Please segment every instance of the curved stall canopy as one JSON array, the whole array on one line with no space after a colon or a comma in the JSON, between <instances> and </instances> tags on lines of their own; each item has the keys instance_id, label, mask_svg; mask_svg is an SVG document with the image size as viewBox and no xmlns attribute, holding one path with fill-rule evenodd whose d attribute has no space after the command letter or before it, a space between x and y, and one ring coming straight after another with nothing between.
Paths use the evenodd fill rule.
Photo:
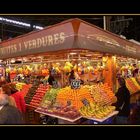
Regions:
<instances>
[{"instance_id":1,"label":"curved stall canopy","mask_svg":"<svg viewBox=\"0 0 140 140\"><path fill-rule=\"evenodd\" d=\"M98 51L100 52L114 54L122 56L131 57L135 58L140 59L140 45L137 44L129 41L129 40L124 39L119 36L108 31L102 29L98 27L83 21L81 21L78 32L77 46L78 44L79 48L86 49L94 51Z\"/></svg>"},{"instance_id":2,"label":"curved stall canopy","mask_svg":"<svg viewBox=\"0 0 140 140\"><path fill-rule=\"evenodd\" d=\"M63 50L74 49L87 49L92 51L96 51L100 52L113 54L140 59L140 45L134 43L122 38L117 35L110 32L104 30L98 27L76 18L77 19L71 19L55 25L46 28L42 30L29 33L25 35L20 36L10 40L1 42L0 45L0 59L4 59L22 56L32 55L49 52L54 52Z\"/></svg>"},{"instance_id":3,"label":"curved stall canopy","mask_svg":"<svg viewBox=\"0 0 140 140\"><path fill-rule=\"evenodd\" d=\"M74 40L74 36L75 34L73 30L73 27L70 21L66 21L56 25L48 27L42 30L29 33L25 35L20 36L13 39L7 40L9 41L4 41L0 43L0 59L4 59L22 56L33 55L48 52L57 51L67 49L71 49L73 46Z\"/></svg>"}]
</instances>

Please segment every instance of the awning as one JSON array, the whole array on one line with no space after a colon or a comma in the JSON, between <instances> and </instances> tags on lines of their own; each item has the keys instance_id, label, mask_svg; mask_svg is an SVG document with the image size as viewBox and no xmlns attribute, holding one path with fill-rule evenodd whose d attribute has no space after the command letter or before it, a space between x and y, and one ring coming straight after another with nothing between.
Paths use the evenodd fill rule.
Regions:
<instances>
[{"instance_id":1,"label":"awning","mask_svg":"<svg viewBox=\"0 0 140 140\"><path fill-rule=\"evenodd\" d=\"M96 51L106 53L114 54L118 55L131 57L135 58L140 59L140 45L137 44L129 41L120 37L119 36L112 33L104 30L98 27L88 23L79 19L71 19L55 25L49 27L42 30L29 33L25 35L20 36L10 40L1 42L0 45L0 59L5 59L9 58L22 56L33 55L42 53L59 51L63 50L72 49L87 49L92 51Z\"/></svg>"}]
</instances>

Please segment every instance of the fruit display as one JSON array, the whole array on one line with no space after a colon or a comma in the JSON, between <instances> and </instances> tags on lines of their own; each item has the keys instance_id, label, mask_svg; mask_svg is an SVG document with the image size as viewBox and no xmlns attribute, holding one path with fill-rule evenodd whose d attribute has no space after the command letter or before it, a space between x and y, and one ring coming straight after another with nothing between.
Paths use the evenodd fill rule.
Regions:
<instances>
[{"instance_id":1,"label":"fruit display","mask_svg":"<svg viewBox=\"0 0 140 140\"><path fill-rule=\"evenodd\" d=\"M45 69L42 69L42 75L44 76L48 76L49 74L49 70L47 68L43 68Z\"/></svg>"},{"instance_id":2,"label":"fruit display","mask_svg":"<svg viewBox=\"0 0 140 140\"><path fill-rule=\"evenodd\" d=\"M23 64L25 65L13 66L11 64L11 67L7 67L6 70L6 72L10 74L10 79L14 79L18 74L22 74L27 76L28 75L34 75L43 76L47 76L49 75L49 71L46 65L47 64L29 64L31 65Z\"/></svg>"},{"instance_id":3,"label":"fruit display","mask_svg":"<svg viewBox=\"0 0 140 140\"><path fill-rule=\"evenodd\" d=\"M91 94L95 102L100 104L103 105L111 104L115 102L116 101L115 98L115 94L113 93L111 89L108 85L109 84L104 83L106 84L98 84L90 86L87 86L85 87L89 88Z\"/></svg>"},{"instance_id":4,"label":"fruit display","mask_svg":"<svg viewBox=\"0 0 140 140\"><path fill-rule=\"evenodd\" d=\"M41 103L41 107L47 107L52 104L55 103L57 95L60 89L56 89L52 88L48 91L47 92L43 98Z\"/></svg>"},{"instance_id":5,"label":"fruit display","mask_svg":"<svg viewBox=\"0 0 140 140\"><path fill-rule=\"evenodd\" d=\"M89 105L81 107L79 111L83 117L91 118L102 119L105 117L106 117L110 114L115 110L115 107L114 106L110 106L106 105L107 106L101 106L100 104L96 103L90 103Z\"/></svg>"},{"instance_id":6,"label":"fruit display","mask_svg":"<svg viewBox=\"0 0 140 140\"><path fill-rule=\"evenodd\" d=\"M36 91L36 92L31 101L30 104L31 105L35 107L38 107L39 106L41 101L42 101L42 99L48 90L49 90L50 86L49 85L45 85L45 86L42 84L40 84L37 90Z\"/></svg>"},{"instance_id":7,"label":"fruit display","mask_svg":"<svg viewBox=\"0 0 140 140\"><path fill-rule=\"evenodd\" d=\"M53 63L52 66L52 68L55 74L60 74L62 69L61 68L61 64L59 63Z\"/></svg>"},{"instance_id":8,"label":"fruit display","mask_svg":"<svg viewBox=\"0 0 140 140\"><path fill-rule=\"evenodd\" d=\"M15 68L13 69L8 69L10 68L6 69L6 72L9 72L10 76L10 79L14 79L16 77L17 73L16 69Z\"/></svg>"},{"instance_id":9,"label":"fruit display","mask_svg":"<svg viewBox=\"0 0 140 140\"><path fill-rule=\"evenodd\" d=\"M140 90L140 85L139 84L134 77L129 78L132 80L136 87Z\"/></svg>"},{"instance_id":10,"label":"fruit display","mask_svg":"<svg viewBox=\"0 0 140 140\"><path fill-rule=\"evenodd\" d=\"M65 106L63 107L62 107L58 109L54 109L53 113L54 111L54 114L64 117L66 117L72 119L76 118L80 116L80 114L74 106Z\"/></svg>"},{"instance_id":11,"label":"fruit display","mask_svg":"<svg viewBox=\"0 0 140 140\"><path fill-rule=\"evenodd\" d=\"M50 109L46 108L38 108L37 111L44 113L48 113L52 115L55 115L57 117L61 117L71 119L75 119L81 116L80 115L80 114L78 110L73 106L72 106L66 105L68 106L54 107Z\"/></svg>"},{"instance_id":12,"label":"fruit display","mask_svg":"<svg viewBox=\"0 0 140 140\"><path fill-rule=\"evenodd\" d=\"M21 92L22 92L24 97L26 96L29 91L29 89L33 86L31 84L27 85L29 84L24 84L26 85L23 85Z\"/></svg>"},{"instance_id":13,"label":"fruit display","mask_svg":"<svg viewBox=\"0 0 140 140\"><path fill-rule=\"evenodd\" d=\"M129 90L131 94L133 94L139 91L140 91L140 88L136 80L134 79L136 78L128 78L124 81L126 81L126 85Z\"/></svg>"},{"instance_id":14,"label":"fruit display","mask_svg":"<svg viewBox=\"0 0 140 140\"><path fill-rule=\"evenodd\" d=\"M27 85L24 83L19 83L19 81L16 85L16 89L19 91L22 90L24 85Z\"/></svg>"},{"instance_id":15,"label":"fruit display","mask_svg":"<svg viewBox=\"0 0 140 140\"><path fill-rule=\"evenodd\" d=\"M57 96L56 101L60 103L65 106L67 103L67 101L71 101L72 106L74 106L78 111L83 105L82 101L85 97L89 102L93 102L93 98L91 97L90 92L88 89L89 88L86 88L83 86L82 85L80 89L71 89L71 87L67 87L60 89L60 90Z\"/></svg>"},{"instance_id":16,"label":"fruit display","mask_svg":"<svg viewBox=\"0 0 140 140\"><path fill-rule=\"evenodd\" d=\"M39 85L33 85L29 90L25 97L25 100L26 104L30 104L31 101L33 97L36 93L36 91Z\"/></svg>"},{"instance_id":17,"label":"fruit display","mask_svg":"<svg viewBox=\"0 0 140 140\"><path fill-rule=\"evenodd\" d=\"M67 73L71 72L71 71L73 67L73 66L70 62L66 62L63 69L65 73L66 71L66 73L69 72Z\"/></svg>"}]
</instances>

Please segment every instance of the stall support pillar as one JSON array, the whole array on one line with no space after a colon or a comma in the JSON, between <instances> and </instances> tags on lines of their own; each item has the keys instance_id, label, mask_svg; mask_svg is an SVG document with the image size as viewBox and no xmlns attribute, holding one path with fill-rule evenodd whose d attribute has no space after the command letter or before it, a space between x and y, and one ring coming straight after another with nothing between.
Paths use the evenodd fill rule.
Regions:
<instances>
[{"instance_id":1,"label":"stall support pillar","mask_svg":"<svg viewBox=\"0 0 140 140\"><path fill-rule=\"evenodd\" d=\"M116 57L114 56L109 56L106 64L107 72L106 70L105 82L109 84L108 85L113 89L111 90L115 91L116 81Z\"/></svg>"}]
</instances>

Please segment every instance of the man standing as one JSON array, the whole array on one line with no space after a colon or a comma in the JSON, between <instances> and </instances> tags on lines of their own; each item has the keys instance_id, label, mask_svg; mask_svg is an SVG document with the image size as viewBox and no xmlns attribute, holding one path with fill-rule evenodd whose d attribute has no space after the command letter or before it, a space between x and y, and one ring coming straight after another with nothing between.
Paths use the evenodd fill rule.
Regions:
<instances>
[{"instance_id":1,"label":"man standing","mask_svg":"<svg viewBox=\"0 0 140 140\"><path fill-rule=\"evenodd\" d=\"M9 105L8 101L9 103L8 97L9 99L8 95L4 94L0 94L0 124L8 124L6 125L11 124L23 124L23 120L22 116L20 112L16 107Z\"/></svg>"},{"instance_id":2,"label":"man standing","mask_svg":"<svg viewBox=\"0 0 140 140\"><path fill-rule=\"evenodd\" d=\"M116 94L117 100L117 101L114 105L116 106L116 110L120 111L119 112L119 113L116 118L116 123L119 124L128 124L128 118L130 114L130 93L127 87L126 86L125 80L124 79L120 77L118 80L119 86L119 88Z\"/></svg>"}]
</instances>

